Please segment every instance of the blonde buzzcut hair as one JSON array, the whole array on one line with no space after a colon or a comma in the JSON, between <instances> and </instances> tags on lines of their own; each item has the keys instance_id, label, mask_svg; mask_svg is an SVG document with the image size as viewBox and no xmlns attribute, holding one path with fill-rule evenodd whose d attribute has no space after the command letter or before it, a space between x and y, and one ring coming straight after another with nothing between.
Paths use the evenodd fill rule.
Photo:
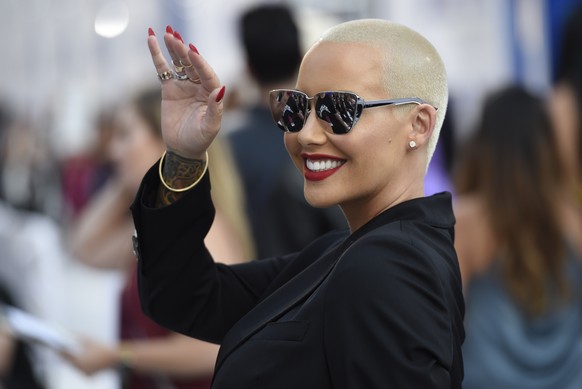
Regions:
<instances>
[{"instance_id":1,"label":"blonde buzzcut hair","mask_svg":"<svg viewBox=\"0 0 582 389\"><path fill-rule=\"evenodd\" d=\"M384 54L384 71L382 82L384 88L390 98L396 98L415 97L420 98L437 108L435 126L427 146L427 167L434 153L448 104L448 85L446 71L440 55L429 41L417 32L401 24L381 19L361 19L342 23L331 28L322 35L319 42L331 42L350 43L367 45L380 49Z\"/></svg>"}]
</instances>

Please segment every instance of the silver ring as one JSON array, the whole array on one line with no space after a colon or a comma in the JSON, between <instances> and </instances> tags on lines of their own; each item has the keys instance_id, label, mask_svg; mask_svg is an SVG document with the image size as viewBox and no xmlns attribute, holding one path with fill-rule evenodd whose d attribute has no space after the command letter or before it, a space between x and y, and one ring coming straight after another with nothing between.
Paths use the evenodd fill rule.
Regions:
<instances>
[{"instance_id":1,"label":"silver ring","mask_svg":"<svg viewBox=\"0 0 582 389\"><path fill-rule=\"evenodd\" d=\"M164 81L172 79L174 77L174 73L170 70L159 73L158 74L158 78L161 80L159 81Z\"/></svg>"},{"instance_id":2,"label":"silver ring","mask_svg":"<svg viewBox=\"0 0 582 389\"><path fill-rule=\"evenodd\" d=\"M201 82L200 78L193 79L189 77L187 77L189 81L190 81L196 84L201 84Z\"/></svg>"},{"instance_id":3,"label":"silver ring","mask_svg":"<svg viewBox=\"0 0 582 389\"><path fill-rule=\"evenodd\" d=\"M174 78L178 80L184 80L189 79L188 75L184 73L182 74L175 72L174 74Z\"/></svg>"}]
</instances>

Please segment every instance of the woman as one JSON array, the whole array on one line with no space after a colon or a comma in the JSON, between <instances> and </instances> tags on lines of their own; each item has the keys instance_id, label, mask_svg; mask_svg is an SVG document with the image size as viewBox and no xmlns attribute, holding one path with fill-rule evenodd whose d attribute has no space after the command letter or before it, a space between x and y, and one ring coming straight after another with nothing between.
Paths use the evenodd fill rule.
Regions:
<instances>
[{"instance_id":1,"label":"woman","mask_svg":"<svg viewBox=\"0 0 582 389\"><path fill-rule=\"evenodd\" d=\"M455 243L466 293L467 312L465 322L467 337L463 350L465 366L465 388L578 388L582 386L582 334L582 303L580 295L582 284L582 265L580 261L582 250L582 220L580 210L572 193L566 190L567 185L561 170L553 131L542 101L519 87L509 87L491 96L486 102L479 127L459 166L456 187L459 196L455 206L457 222Z\"/></svg>"},{"instance_id":2,"label":"woman","mask_svg":"<svg viewBox=\"0 0 582 389\"><path fill-rule=\"evenodd\" d=\"M160 126L160 93L157 89L143 92L119 110L110 149L117 175L88 207L80 217L71 237L71 250L76 257L87 264L101 268L120 268L127 271L127 278L121 297L120 345L112 348L89 339L84 340L85 349L82 354L69 356L70 360L81 370L89 374L108 368L123 366L125 371L125 389L160 388L208 388L218 350L218 346L167 331L149 320L141 310L138 295L137 266L130 239L134 229L128 207L139 186L140 181L148 167L157 159L164 148ZM218 143L213 145L212 155L219 163L216 171L222 174L216 180L218 191L215 201L221 211L206 239L206 243L212 252L230 263L244 262L252 255L249 235L244 225L243 200L239 195L236 176L229 165L229 157Z\"/></svg>"},{"instance_id":3,"label":"woman","mask_svg":"<svg viewBox=\"0 0 582 389\"><path fill-rule=\"evenodd\" d=\"M167 153L146 175L132 207L137 233L141 303L146 313L165 326L187 335L221 344L212 388L460 388L462 377L463 304L459 270L452 241L454 220L449 193L423 198L423 178L438 137L447 104L446 72L436 50L420 35L404 26L381 20L361 20L341 24L328 31L305 55L298 75L297 91L271 91L271 108L278 125L285 130L284 141L289 154L304 177L304 194L310 204L319 208L339 204L351 229L323 236L298 253L235 266L216 265L202 242L214 215L207 169L206 151L219 130L225 88L193 44L188 47L169 33L163 37L175 68L173 73L151 29L148 43L162 86L162 126Z\"/></svg>"}]
</instances>

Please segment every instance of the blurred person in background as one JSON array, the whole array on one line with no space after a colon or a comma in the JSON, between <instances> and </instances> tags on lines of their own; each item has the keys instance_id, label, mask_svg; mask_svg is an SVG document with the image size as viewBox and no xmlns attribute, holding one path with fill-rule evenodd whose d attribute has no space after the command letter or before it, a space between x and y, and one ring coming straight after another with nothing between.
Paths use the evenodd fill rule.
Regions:
<instances>
[{"instance_id":1,"label":"blurred person in background","mask_svg":"<svg viewBox=\"0 0 582 389\"><path fill-rule=\"evenodd\" d=\"M124 387L132 389L159 388L208 388L219 346L167 331L155 324L142 313L138 296L136 256L132 253L131 235L134 231L129 206L147 169L160 157L165 149L160 130L160 90L147 90L138 96L133 102L124 106L116 115L114 134L110 148L116 174L88 205L73 228L69 246L74 256L83 262L95 267L124 269L128 274L121 298L121 314L120 343L114 348L90 339L84 339L84 354L68 356L69 360L88 375L101 370L124 366ZM229 156L218 142L209 154L216 165L213 172L220 175L215 184L222 189L216 199L220 210L206 241L210 250L231 263L243 262L253 256L252 243L245 224L243 198L237 185L238 179L234 173Z\"/></svg>"},{"instance_id":2,"label":"blurred person in background","mask_svg":"<svg viewBox=\"0 0 582 389\"><path fill-rule=\"evenodd\" d=\"M269 109L268 92L273 89L292 88L302 55L300 44L300 34L292 13L286 5L254 5L241 15L239 22L240 34L245 54L248 74L259 90L259 100L246 111L246 120L229 130L228 140L245 189L246 208L251 225L258 258L264 258L300 250L314 239L331 230L348 228L338 206L318 209L310 206L303 196L303 181L288 155L280 135L277 131Z\"/></svg>"},{"instance_id":3,"label":"blurred person in background","mask_svg":"<svg viewBox=\"0 0 582 389\"><path fill-rule=\"evenodd\" d=\"M44 121L35 121L23 115L15 115L4 132L2 141L3 145L0 167L0 197L14 208L46 215L57 221L62 217L62 198L59 162L49 140L50 132Z\"/></svg>"},{"instance_id":4,"label":"blurred person in background","mask_svg":"<svg viewBox=\"0 0 582 389\"><path fill-rule=\"evenodd\" d=\"M44 321L51 323L62 323L65 316L63 303L64 295L64 266L68 258L61 243L62 235L60 229L53 219L35 209L37 203L30 198L29 185L35 180L29 180L34 169L27 163L43 159L44 151L36 149L37 142L33 128L21 126L23 122L3 103L0 107L0 178L4 190L0 192L0 285L2 289L2 302L16 306ZM58 362L54 353L44 347L25 345L18 340L3 339L15 345L13 370L10 376L9 382L21 382L11 387L20 388L34 387L39 382L44 383L48 381L53 368ZM14 195L22 190L27 194L21 200L8 194ZM38 151L42 156L34 155Z\"/></svg>"},{"instance_id":5,"label":"blurred person in background","mask_svg":"<svg viewBox=\"0 0 582 389\"><path fill-rule=\"evenodd\" d=\"M455 241L464 287L466 302L465 328L466 338L463 348L465 371L464 389L548 388L574 389L582 387L582 264L582 214L572 192L565 190L566 184L560 163L555 136L543 101L520 87L506 87L489 97L485 103L478 128L459 160L455 183L458 197L454 207L456 218Z\"/></svg>"},{"instance_id":6,"label":"blurred person in background","mask_svg":"<svg viewBox=\"0 0 582 389\"><path fill-rule=\"evenodd\" d=\"M91 143L91 147L87 150L67 158L62 163L62 178L64 211L67 219L74 219L91 199L93 195L100 191L112 174L112 169L108 153L108 149L113 132L113 114L110 109L101 111L98 115L95 129L96 133L96 137L95 141Z\"/></svg>"},{"instance_id":7,"label":"blurred person in background","mask_svg":"<svg viewBox=\"0 0 582 389\"><path fill-rule=\"evenodd\" d=\"M576 193L578 200L582 205L582 64L582 6L578 6L570 16L564 28L561 45L559 49L558 61L554 85L549 101L550 110L554 124L562 163L562 167L568 181L569 190Z\"/></svg>"}]
</instances>

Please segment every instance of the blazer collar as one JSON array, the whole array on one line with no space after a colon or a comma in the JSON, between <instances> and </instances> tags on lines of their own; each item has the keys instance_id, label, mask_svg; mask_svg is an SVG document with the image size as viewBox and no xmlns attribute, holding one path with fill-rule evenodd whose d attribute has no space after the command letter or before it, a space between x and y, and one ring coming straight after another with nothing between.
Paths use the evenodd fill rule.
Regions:
<instances>
[{"instance_id":1,"label":"blazer collar","mask_svg":"<svg viewBox=\"0 0 582 389\"><path fill-rule=\"evenodd\" d=\"M348 246L367 233L379 227L393 222L408 221L424 223L434 227L448 229L450 234L454 234L454 229L455 219L452 208L452 195L448 192L442 192L431 196L416 198L402 202L382 212L355 231L347 238L344 244Z\"/></svg>"},{"instance_id":2,"label":"blazer collar","mask_svg":"<svg viewBox=\"0 0 582 389\"><path fill-rule=\"evenodd\" d=\"M440 228L450 228L454 226L455 222L455 218L452 209L452 197L450 193L446 192L442 192L431 196L416 198L402 202L386 210L371 220L353 234L357 234L359 230L364 230L364 233L381 225L394 221L414 221L423 222L429 225Z\"/></svg>"}]
</instances>

